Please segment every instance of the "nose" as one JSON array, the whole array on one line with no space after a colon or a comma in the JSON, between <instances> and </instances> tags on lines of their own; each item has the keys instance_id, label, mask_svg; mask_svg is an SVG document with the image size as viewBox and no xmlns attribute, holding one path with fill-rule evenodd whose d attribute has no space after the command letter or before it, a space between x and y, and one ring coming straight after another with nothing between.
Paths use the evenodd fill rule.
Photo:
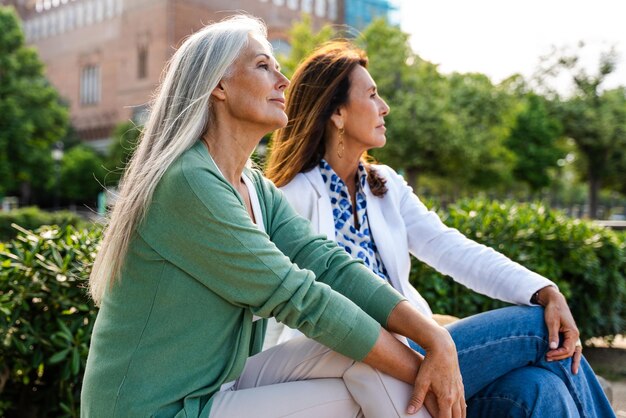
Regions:
<instances>
[{"instance_id":1,"label":"nose","mask_svg":"<svg viewBox=\"0 0 626 418\"><path fill-rule=\"evenodd\" d=\"M279 71L277 71L277 76L278 78L277 83L277 87L279 91L283 91L289 86L290 82L288 78L283 74Z\"/></svg>"},{"instance_id":2,"label":"nose","mask_svg":"<svg viewBox=\"0 0 626 418\"><path fill-rule=\"evenodd\" d=\"M388 115L390 111L390 108L385 101L381 98L381 115L384 116Z\"/></svg>"}]
</instances>

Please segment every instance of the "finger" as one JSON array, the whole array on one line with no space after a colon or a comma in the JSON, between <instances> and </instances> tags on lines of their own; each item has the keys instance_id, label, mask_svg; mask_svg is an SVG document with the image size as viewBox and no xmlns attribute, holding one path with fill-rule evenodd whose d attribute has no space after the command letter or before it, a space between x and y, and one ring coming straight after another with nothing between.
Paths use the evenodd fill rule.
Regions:
<instances>
[{"instance_id":1,"label":"finger","mask_svg":"<svg viewBox=\"0 0 626 418\"><path fill-rule=\"evenodd\" d=\"M582 356L582 346L576 346L574 354L572 360L572 372L575 376L578 372Z\"/></svg>"},{"instance_id":2,"label":"finger","mask_svg":"<svg viewBox=\"0 0 626 418\"><path fill-rule=\"evenodd\" d=\"M556 350L552 350L548 352L546 356L548 361L556 361L565 359L571 357L569 350L564 347L561 347Z\"/></svg>"},{"instance_id":3,"label":"finger","mask_svg":"<svg viewBox=\"0 0 626 418\"><path fill-rule=\"evenodd\" d=\"M439 416L439 409L438 405L437 400L433 393L429 391L425 397L424 406L428 411L432 417L436 417L435 418Z\"/></svg>"},{"instance_id":4,"label":"finger","mask_svg":"<svg viewBox=\"0 0 626 418\"><path fill-rule=\"evenodd\" d=\"M562 346L558 349L548 353L548 360L559 360L570 357L574 354L574 350L576 346L579 342L578 333L576 330L567 330L563 335L563 342Z\"/></svg>"},{"instance_id":5,"label":"finger","mask_svg":"<svg viewBox=\"0 0 626 418\"><path fill-rule=\"evenodd\" d=\"M463 418L464 416L462 413L461 402L457 402L456 402L453 407L452 412L452 417L455 418ZM463 405L464 403L464 401L462 401Z\"/></svg>"},{"instance_id":6,"label":"finger","mask_svg":"<svg viewBox=\"0 0 626 418\"><path fill-rule=\"evenodd\" d=\"M557 349L559 345L559 335L560 321L558 317L553 315L550 310L546 310L545 319L546 325L548 330L548 334L549 348L553 350Z\"/></svg>"},{"instance_id":7,"label":"finger","mask_svg":"<svg viewBox=\"0 0 626 418\"><path fill-rule=\"evenodd\" d=\"M453 408L453 403L451 394L444 396L439 396L438 398L439 414L439 418L452 418Z\"/></svg>"},{"instance_id":8,"label":"finger","mask_svg":"<svg viewBox=\"0 0 626 418\"><path fill-rule=\"evenodd\" d=\"M465 400L466 399L463 399L461 405L462 413L462 417L465 418L466 418L467 414L467 404Z\"/></svg>"},{"instance_id":9,"label":"finger","mask_svg":"<svg viewBox=\"0 0 626 418\"><path fill-rule=\"evenodd\" d=\"M411 415L417 412L422 406L426 397L428 391L429 385L427 384L416 384L415 386L407 407L407 414Z\"/></svg>"}]
</instances>

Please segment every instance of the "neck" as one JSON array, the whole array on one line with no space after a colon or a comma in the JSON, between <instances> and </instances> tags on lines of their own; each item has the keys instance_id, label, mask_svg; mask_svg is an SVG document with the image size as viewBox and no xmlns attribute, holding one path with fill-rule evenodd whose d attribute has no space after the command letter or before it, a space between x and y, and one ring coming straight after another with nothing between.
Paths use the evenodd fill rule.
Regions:
<instances>
[{"instance_id":1,"label":"neck","mask_svg":"<svg viewBox=\"0 0 626 418\"><path fill-rule=\"evenodd\" d=\"M350 185L355 184L358 167L360 159L360 155L355 155L349 156L344 154L342 158L338 157L335 152L327 151L325 154L324 158L333 169L338 176L343 180L346 185Z\"/></svg>"},{"instance_id":2,"label":"neck","mask_svg":"<svg viewBox=\"0 0 626 418\"><path fill-rule=\"evenodd\" d=\"M331 135L331 136L326 143L327 144L324 158L329 164L340 178L350 187L354 186L356 183L356 175L361 157L365 151L364 149L354 149L348 145L352 142L344 140L343 152L340 158L337 152L339 140L338 139L338 135Z\"/></svg>"},{"instance_id":3,"label":"neck","mask_svg":"<svg viewBox=\"0 0 626 418\"><path fill-rule=\"evenodd\" d=\"M223 123L217 123L210 130L206 132L202 139L208 149L211 156L228 182L237 187L241 182L241 176L250 156L260 141L264 134L249 130L243 129L240 124L227 124Z\"/></svg>"}]
</instances>

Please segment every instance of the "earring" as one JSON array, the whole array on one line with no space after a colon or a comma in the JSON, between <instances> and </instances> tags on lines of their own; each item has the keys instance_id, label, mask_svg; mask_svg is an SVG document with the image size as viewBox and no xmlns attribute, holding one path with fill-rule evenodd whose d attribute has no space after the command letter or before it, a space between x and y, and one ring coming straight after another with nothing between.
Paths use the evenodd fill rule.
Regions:
<instances>
[{"instance_id":1,"label":"earring","mask_svg":"<svg viewBox=\"0 0 626 418\"><path fill-rule=\"evenodd\" d=\"M341 127L338 132L339 134L339 142L337 148L337 155L340 159L341 158L343 157L344 149L344 140L343 142L344 136L344 129L345 128Z\"/></svg>"}]
</instances>

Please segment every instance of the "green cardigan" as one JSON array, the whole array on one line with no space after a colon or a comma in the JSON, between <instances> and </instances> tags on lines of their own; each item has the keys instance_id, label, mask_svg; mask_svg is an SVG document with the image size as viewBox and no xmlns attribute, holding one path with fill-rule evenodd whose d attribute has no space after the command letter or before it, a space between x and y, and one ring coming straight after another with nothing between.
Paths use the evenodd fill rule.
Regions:
<instances>
[{"instance_id":1,"label":"green cardigan","mask_svg":"<svg viewBox=\"0 0 626 418\"><path fill-rule=\"evenodd\" d=\"M198 142L171 165L157 186L147 215L132 238L120 279L105 295L94 327L81 396L81 417L205 417L209 415L212 397L223 383L237 379L248 357L261 351L267 320L253 321L253 314L264 318L275 316L277 320L353 359L362 360L372 348L391 311L404 298L330 241L312 233L309 223L295 213L281 193L257 171L245 172L253 181L259 198L266 233L259 230L248 215L240 195L222 176L202 143Z\"/></svg>"}]
</instances>

